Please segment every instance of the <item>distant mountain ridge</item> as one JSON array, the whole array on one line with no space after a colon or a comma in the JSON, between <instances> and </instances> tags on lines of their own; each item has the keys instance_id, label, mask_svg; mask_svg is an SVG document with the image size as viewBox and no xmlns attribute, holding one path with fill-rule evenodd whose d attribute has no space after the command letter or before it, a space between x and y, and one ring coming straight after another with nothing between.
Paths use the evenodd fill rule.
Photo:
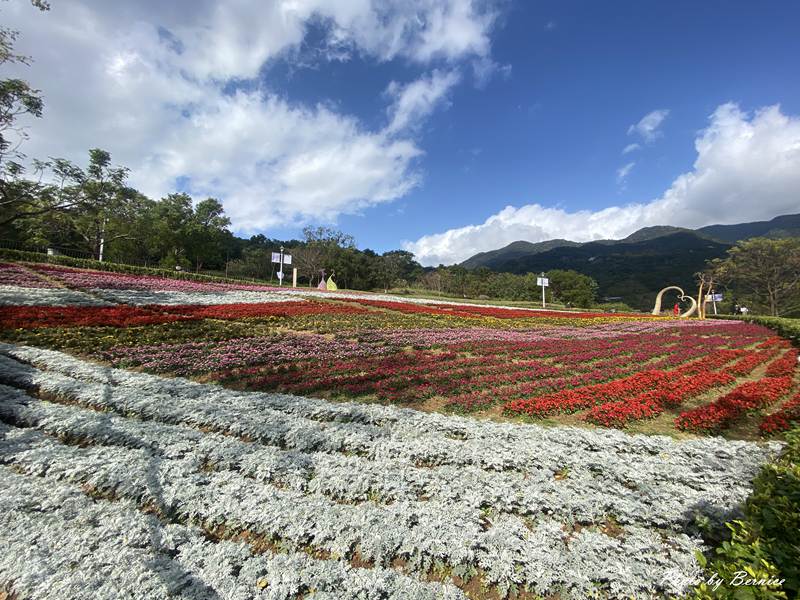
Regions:
<instances>
[{"instance_id":1,"label":"distant mountain ridge","mask_svg":"<svg viewBox=\"0 0 800 600\"><path fill-rule=\"evenodd\" d=\"M599 243L609 245L624 243L645 241L680 232L690 232L700 237L730 244L754 237L800 237L800 214L778 216L768 221L764 221L727 225L710 225L693 230L693 229L670 226L653 226L640 229L621 240L598 240L590 242L575 242L564 239L554 239L535 243L522 240L515 241L500 249L478 253L459 264L465 268L472 269L483 266L493 268L493 264L525 256L544 252L560 247L575 247L590 243L595 244Z\"/></svg>"},{"instance_id":2,"label":"distant mountain ridge","mask_svg":"<svg viewBox=\"0 0 800 600\"><path fill-rule=\"evenodd\" d=\"M580 246L580 243L562 239L556 239L535 243L524 241L517 241L497 250L479 253L461 263L461 266L469 269L484 266L486 262L493 261L499 258L506 260L547 251L559 247Z\"/></svg>"},{"instance_id":3,"label":"distant mountain ridge","mask_svg":"<svg viewBox=\"0 0 800 600\"><path fill-rule=\"evenodd\" d=\"M731 225L711 225L695 230L718 240L733 243L755 237L783 238L788 237L800 237L800 214L778 216L768 221L761 221Z\"/></svg>"},{"instance_id":4,"label":"distant mountain ridge","mask_svg":"<svg viewBox=\"0 0 800 600\"><path fill-rule=\"evenodd\" d=\"M678 285L689 291L694 287L693 274L702 269L708 259L722 258L735 242L755 237L800 237L800 214L780 216L768 221L727 225L712 225L695 230L669 226L657 226L640 229L622 240L602 240L580 243L559 239L535 243L518 241L496 250L477 254L461 263L464 268L473 269L484 267L494 271L517 273L539 272L554 269L571 269L593 277L598 283L600 297L620 297L628 304L641 310L651 307L655 292L668 285Z\"/></svg>"}]
</instances>

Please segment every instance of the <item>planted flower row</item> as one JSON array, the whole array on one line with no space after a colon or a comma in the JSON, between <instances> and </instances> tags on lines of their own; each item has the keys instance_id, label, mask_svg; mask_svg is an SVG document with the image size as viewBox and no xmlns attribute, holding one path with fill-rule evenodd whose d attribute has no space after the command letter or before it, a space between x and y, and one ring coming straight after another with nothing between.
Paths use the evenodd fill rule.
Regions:
<instances>
[{"instance_id":1,"label":"planted flower row","mask_svg":"<svg viewBox=\"0 0 800 600\"><path fill-rule=\"evenodd\" d=\"M305 302L267 303L255 304L247 303L218 305L136 306L123 305L102 307L62 306L7 306L0 317L0 328L25 329L48 327L88 327L93 326L126 327L141 325L164 323L181 320L218 319L226 320L276 318L287 318L304 315L325 314L364 314L366 309L355 306L309 301Z\"/></svg>"},{"instance_id":2,"label":"planted flower row","mask_svg":"<svg viewBox=\"0 0 800 600\"><path fill-rule=\"evenodd\" d=\"M782 404L777 411L764 417L759 427L763 434L773 434L790 430L793 427L800 425L800 393L797 393L794 397Z\"/></svg>"},{"instance_id":3,"label":"planted flower row","mask_svg":"<svg viewBox=\"0 0 800 600\"><path fill-rule=\"evenodd\" d=\"M257 285L203 282L167 278L150 275L135 275L105 271L98 271L83 269L78 269L48 264L30 264L28 268L62 282L69 287L80 289L108 289L131 290L167 290L191 292L238 290L249 291L281 291L281 288Z\"/></svg>"},{"instance_id":4,"label":"planted flower row","mask_svg":"<svg viewBox=\"0 0 800 600\"><path fill-rule=\"evenodd\" d=\"M15 263L0 263L0 285L30 288L51 288L55 286L45 278L38 275L33 271Z\"/></svg>"},{"instance_id":5,"label":"planted flower row","mask_svg":"<svg viewBox=\"0 0 800 600\"><path fill-rule=\"evenodd\" d=\"M724 429L747 412L763 408L777 401L790 392L793 386L793 378L786 376L780 377L766 377L756 381L744 383L713 402L682 413L675 420L676 427L680 429L694 432L713 433Z\"/></svg>"}]
</instances>

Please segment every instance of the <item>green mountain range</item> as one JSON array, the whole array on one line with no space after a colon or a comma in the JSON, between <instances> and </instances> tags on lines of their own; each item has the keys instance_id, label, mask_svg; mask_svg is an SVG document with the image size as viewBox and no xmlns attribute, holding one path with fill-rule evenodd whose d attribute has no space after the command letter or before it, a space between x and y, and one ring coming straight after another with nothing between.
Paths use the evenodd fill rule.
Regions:
<instances>
[{"instance_id":1,"label":"green mountain range","mask_svg":"<svg viewBox=\"0 0 800 600\"><path fill-rule=\"evenodd\" d=\"M559 239L535 243L516 241L501 249L477 254L463 262L461 266L470 269L485 267L493 271L517 273L540 272L555 269L571 269L593 277L598 282L600 298L618 298L632 307L644 310L652 307L655 294L666 285L682 286L687 292L695 287L693 274L702 269L708 259L725 257L726 252L735 242L754 237L800 237L800 214L780 216L768 221L726 225L713 225L694 230L668 226L645 227L621 240L604 240L582 243Z\"/></svg>"}]
</instances>

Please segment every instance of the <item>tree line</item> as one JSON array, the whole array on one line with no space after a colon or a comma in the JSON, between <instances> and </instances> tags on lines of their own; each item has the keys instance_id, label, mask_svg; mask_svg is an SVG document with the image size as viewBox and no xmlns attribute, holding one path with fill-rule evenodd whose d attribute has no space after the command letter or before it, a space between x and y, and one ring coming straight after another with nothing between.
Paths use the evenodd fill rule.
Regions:
<instances>
[{"instance_id":1,"label":"tree line","mask_svg":"<svg viewBox=\"0 0 800 600\"><path fill-rule=\"evenodd\" d=\"M300 285L317 285L323 272L334 275L340 287L358 290L388 290L392 288L415 288L443 296L531 301L541 297L536 275L494 272L484 267L472 270L457 265L423 268L408 251L394 250L382 253L358 248L352 236L329 227L305 227L301 239L280 240L258 235L246 239L235 236L220 201L212 197L197 201L182 191L154 200L128 185L129 169L113 165L109 152L92 148L85 168L64 159L32 162L36 177L30 178L19 164L6 165L0 185L0 239L25 246L61 248L95 259L274 281L277 266L270 258L282 245L298 272ZM724 259L713 260L699 276L706 289L726 292L725 311L735 304L747 305L753 311L777 316L800 314L800 239L753 239L736 244ZM550 280L546 299L581 308L596 304L598 284L591 277L572 270L551 270L546 273Z\"/></svg>"},{"instance_id":2,"label":"tree line","mask_svg":"<svg viewBox=\"0 0 800 600\"><path fill-rule=\"evenodd\" d=\"M129 169L113 165L109 152L92 148L85 168L64 159L34 162L37 178L27 178L23 168L11 169L4 178L0 238L24 247L55 248L98 260L102 260L274 281L277 267L271 255L281 247L292 256L292 266L298 270L300 285L316 285L324 272L334 276L340 287L361 290L384 290L415 287L439 295L524 300L536 299L540 290L534 274L495 273L485 268L470 271L460 266L423 268L409 251L395 250L379 253L369 249L360 250L352 236L329 227L305 227L302 239L278 240L259 234L246 239L235 236L220 201L212 197L196 201L186 193L173 193L155 201L128 185ZM595 300L597 285L591 278L573 271L551 271L548 298L579 306L590 306Z\"/></svg>"}]
</instances>

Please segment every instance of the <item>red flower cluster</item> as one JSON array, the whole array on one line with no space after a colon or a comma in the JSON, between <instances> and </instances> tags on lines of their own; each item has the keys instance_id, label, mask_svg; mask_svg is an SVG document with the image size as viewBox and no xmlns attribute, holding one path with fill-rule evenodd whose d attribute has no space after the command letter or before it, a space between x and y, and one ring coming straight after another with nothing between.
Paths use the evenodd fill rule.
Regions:
<instances>
[{"instance_id":1,"label":"red flower cluster","mask_svg":"<svg viewBox=\"0 0 800 600\"><path fill-rule=\"evenodd\" d=\"M13 306L5 307L0 315L0 327L12 329L23 328L107 326L112 327L125 327L164 323L192 319L192 317L176 314L168 314L158 311L159 307L137 307L122 305L105 307L85 306Z\"/></svg>"},{"instance_id":2,"label":"red flower cluster","mask_svg":"<svg viewBox=\"0 0 800 600\"><path fill-rule=\"evenodd\" d=\"M790 349L780 358L772 362L767 368L766 375L770 377L789 376L793 374L798 362L798 356L800 353L797 349Z\"/></svg>"},{"instance_id":3,"label":"red flower cluster","mask_svg":"<svg viewBox=\"0 0 800 600\"><path fill-rule=\"evenodd\" d=\"M714 432L725 428L743 414L749 411L763 407L779 399L791 390L793 382L791 377L768 377L758 381L745 383L711 403L680 414L675 423L679 429L697 432Z\"/></svg>"},{"instance_id":4,"label":"red flower cluster","mask_svg":"<svg viewBox=\"0 0 800 600\"><path fill-rule=\"evenodd\" d=\"M783 404L778 411L765 417L760 424L760 430L766 434L772 434L783 431L787 431L794 426L800 424L800 392Z\"/></svg>"},{"instance_id":5,"label":"red flower cluster","mask_svg":"<svg viewBox=\"0 0 800 600\"><path fill-rule=\"evenodd\" d=\"M669 379L671 373L663 371L643 371L614 381L592 385L576 389L568 389L536 398L521 399L509 402L504 406L504 411L508 413L541 416L557 412L574 412L598 404L626 399L644 390L652 390Z\"/></svg>"},{"instance_id":6,"label":"red flower cluster","mask_svg":"<svg viewBox=\"0 0 800 600\"><path fill-rule=\"evenodd\" d=\"M736 376L743 376L748 375L754 371L757 367L767 362L777 355L780 350L773 346L748 353L731 366L729 371Z\"/></svg>"},{"instance_id":7,"label":"red flower cluster","mask_svg":"<svg viewBox=\"0 0 800 600\"><path fill-rule=\"evenodd\" d=\"M126 327L155 324L186 320L214 319L233 320L247 318L286 317L314 314L355 314L367 312L363 307L317 302L279 302L281 303L202 305L181 305L175 306L153 305L140 307L125 305L106 307L78 306L5 306L0 317L0 328L78 327L95 326Z\"/></svg>"},{"instance_id":8,"label":"red flower cluster","mask_svg":"<svg viewBox=\"0 0 800 600\"><path fill-rule=\"evenodd\" d=\"M232 320L250 318L279 317L289 317L314 314L360 314L368 312L366 309L356 306L340 304L306 301L302 302L238 303L214 305L186 305L149 307L151 308L196 319L215 319Z\"/></svg>"},{"instance_id":9,"label":"red flower cluster","mask_svg":"<svg viewBox=\"0 0 800 600\"><path fill-rule=\"evenodd\" d=\"M790 343L786 340L778 336L773 335L767 339L757 345L756 348L762 349L775 347L782 348L786 348L790 347Z\"/></svg>"},{"instance_id":10,"label":"red flower cluster","mask_svg":"<svg viewBox=\"0 0 800 600\"><path fill-rule=\"evenodd\" d=\"M663 412L667 406L676 406L688 399L714 388L731 384L735 379L731 374L717 372L706 372L679 378L666 382L656 389L643 392L626 400L608 403L596 406L590 410L583 416L584 420L601 425L608 426L623 427L629 421L655 417Z\"/></svg>"}]
</instances>

